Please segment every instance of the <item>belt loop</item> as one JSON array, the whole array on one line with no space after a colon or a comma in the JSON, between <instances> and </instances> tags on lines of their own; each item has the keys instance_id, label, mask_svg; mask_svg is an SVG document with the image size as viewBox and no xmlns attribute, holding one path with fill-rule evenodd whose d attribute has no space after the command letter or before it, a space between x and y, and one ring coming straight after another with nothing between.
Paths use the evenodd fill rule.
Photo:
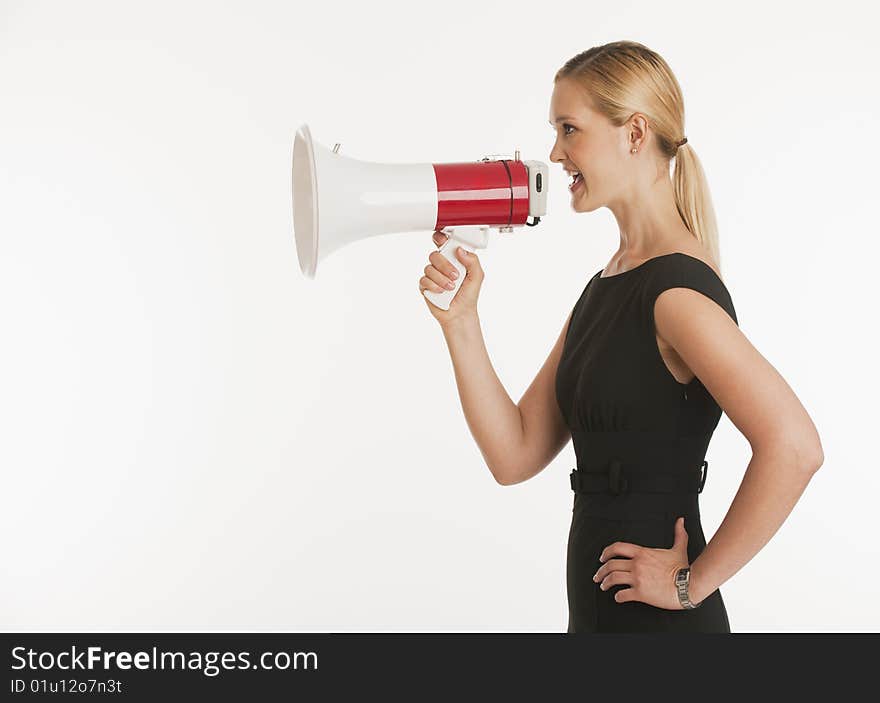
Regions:
<instances>
[{"instance_id":1,"label":"belt loop","mask_svg":"<svg viewBox=\"0 0 880 703\"><path fill-rule=\"evenodd\" d=\"M702 492L706 479L708 470L708 461L704 460L701 466L701 477L698 489L698 494Z\"/></svg>"},{"instance_id":2,"label":"belt loop","mask_svg":"<svg viewBox=\"0 0 880 703\"><path fill-rule=\"evenodd\" d=\"M619 459L614 459L610 462L608 475L609 477L609 489L612 494L617 495L625 491L627 487L627 483L625 478L621 476L621 463Z\"/></svg>"}]
</instances>

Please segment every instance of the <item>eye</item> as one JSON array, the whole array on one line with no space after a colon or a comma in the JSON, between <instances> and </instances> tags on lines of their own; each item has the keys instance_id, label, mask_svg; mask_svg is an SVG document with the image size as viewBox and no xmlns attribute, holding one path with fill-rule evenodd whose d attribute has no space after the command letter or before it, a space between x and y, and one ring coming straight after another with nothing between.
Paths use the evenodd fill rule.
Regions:
<instances>
[{"instance_id":1,"label":"eye","mask_svg":"<svg viewBox=\"0 0 880 703\"><path fill-rule=\"evenodd\" d=\"M564 130L569 127L571 127L572 129L576 129L574 127L566 123L564 123L563 126L563 130ZM567 137L570 133L569 133L564 131L564 133Z\"/></svg>"}]
</instances>

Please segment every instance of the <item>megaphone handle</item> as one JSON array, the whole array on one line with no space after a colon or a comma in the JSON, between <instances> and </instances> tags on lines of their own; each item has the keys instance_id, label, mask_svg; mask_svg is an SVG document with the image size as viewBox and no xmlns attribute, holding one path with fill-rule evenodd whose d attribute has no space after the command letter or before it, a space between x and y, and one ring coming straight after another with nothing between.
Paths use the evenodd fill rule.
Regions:
<instances>
[{"instance_id":1,"label":"megaphone handle","mask_svg":"<svg viewBox=\"0 0 880 703\"><path fill-rule=\"evenodd\" d=\"M457 239L453 233L448 238L446 242L440 247L439 252L457 268L459 275L453 282L454 289L448 289L440 293L436 293L427 289L423 291L424 296L435 305L444 310L448 310L452 300L458 291L465 277L466 271L464 266L455 254L457 247L461 247L468 252L474 253L475 248L467 242Z\"/></svg>"}]
</instances>

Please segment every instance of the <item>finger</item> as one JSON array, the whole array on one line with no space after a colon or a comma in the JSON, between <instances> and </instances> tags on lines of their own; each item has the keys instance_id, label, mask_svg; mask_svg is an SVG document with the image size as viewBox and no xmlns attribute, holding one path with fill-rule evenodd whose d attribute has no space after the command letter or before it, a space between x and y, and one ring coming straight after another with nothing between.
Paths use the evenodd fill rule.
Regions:
<instances>
[{"instance_id":1,"label":"finger","mask_svg":"<svg viewBox=\"0 0 880 703\"><path fill-rule=\"evenodd\" d=\"M467 272L467 277L482 280L482 271L477 254L462 247L457 247L456 252L456 256L465 268Z\"/></svg>"},{"instance_id":2,"label":"finger","mask_svg":"<svg viewBox=\"0 0 880 703\"><path fill-rule=\"evenodd\" d=\"M433 281L425 276L419 279L419 289L421 294L426 290L436 293L440 293L444 292L444 289Z\"/></svg>"},{"instance_id":3,"label":"finger","mask_svg":"<svg viewBox=\"0 0 880 703\"><path fill-rule=\"evenodd\" d=\"M642 599L640 592L634 587L627 588L621 589L614 594L614 600L619 603L631 601L641 601Z\"/></svg>"},{"instance_id":4,"label":"finger","mask_svg":"<svg viewBox=\"0 0 880 703\"><path fill-rule=\"evenodd\" d=\"M448 235L438 230L433 232L432 239L433 241L438 248L442 246L448 239Z\"/></svg>"},{"instance_id":5,"label":"finger","mask_svg":"<svg viewBox=\"0 0 880 703\"><path fill-rule=\"evenodd\" d=\"M446 289L451 290L455 287L452 279L446 276L435 268L433 265L430 264L425 267L425 275L436 284Z\"/></svg>"},{"instance_id":6,"label":"finger","mask_svg":"<svg viewBox=\"0 0 880 703\"><path fill-rule=\"evenodd\" d=\"M641 548L639 545L625 542L614 542L606 547L600 555L599 561L604 562L609 559L616 556L621 556L630 558L634 557Z\"/></svg>"},{"instance_id":7,"label":"finger","mask_svg":"<svg viewBox=\"0 0 880 703\"><path fill-rule=\"evenodd\" d=\"M438 252L432 252L429 256L429 260L433 266L450 280L456 280L459 276L459 272L456 266L444 256Z\"/></svg>"},{"instance_id":8,"label":"finger","mask_svg":"<svg viewBox=\"0 0 880 703\"><path fill-rule=\"evenodd\" d=\"M608 590L611 586L618 585L634 585L635 581L634 575L630 572L620 571L614 571L603 579L599 586L601 590Z\"/></svg>"},{"instance_id":9,"label":"finger","mask_svg":"<svg viewBox=\"0 0 880 703\"><path fill-rule=\"evenodd\" d=\"M634 562L630 559L611 559L602 565L593 576L593 581L599 582L603 579L610 573L617 570L626 571L632 571Z\"/></svg>"}]
</instances>

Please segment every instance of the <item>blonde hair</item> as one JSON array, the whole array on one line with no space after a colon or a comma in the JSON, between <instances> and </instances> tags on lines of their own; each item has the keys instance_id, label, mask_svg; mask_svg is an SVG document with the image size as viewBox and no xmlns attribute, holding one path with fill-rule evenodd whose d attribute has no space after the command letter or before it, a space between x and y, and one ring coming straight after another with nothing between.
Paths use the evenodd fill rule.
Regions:
<instances>
[{"instance_id":1,"label":"blonde hair","mask_svg":"<svg viewBox=\"0 0 880 703\"><path fill-rule=\"evenodd\" d=\"M642 44L632 41L617 41L588 49L569 59L555 74L554 83L564 78L577 82L586 92L594 109L605 116L615 126L623 126L636 111L644 114L656 136L659 150L668 163L675 156L675 164L672 182L677 209L688 230L702 243L720 270L721 266L717 225L708 184L701 163L689 142L677 147L678 143L685 137L683 97L678 81L663 58Z\"/></svg>"}]
</instances>

